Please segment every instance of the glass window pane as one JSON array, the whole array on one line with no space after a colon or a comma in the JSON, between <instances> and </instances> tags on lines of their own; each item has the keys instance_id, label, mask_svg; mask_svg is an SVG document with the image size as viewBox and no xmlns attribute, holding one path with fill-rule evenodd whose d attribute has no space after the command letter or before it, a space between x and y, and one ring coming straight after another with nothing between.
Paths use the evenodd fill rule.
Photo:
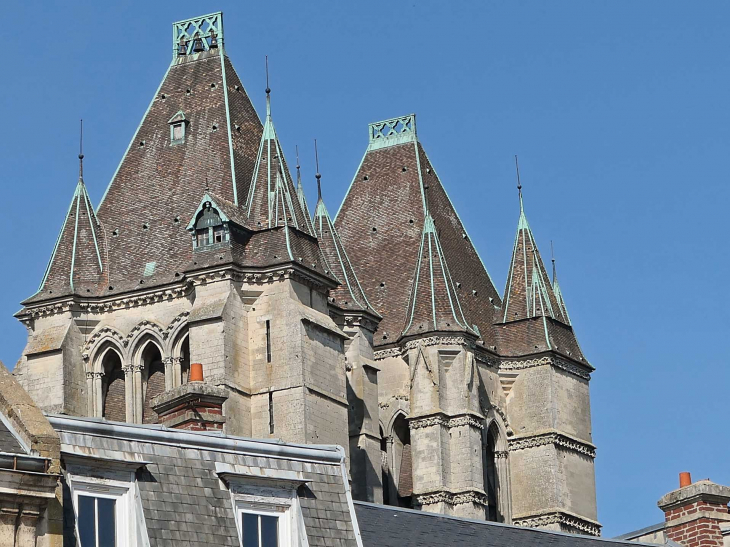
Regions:
<instances>
[{"instance_id":1,"label":"glass window pane","mask_svg":"<svg viewBox=\"0 0 730 547\"><path fill-rule=\"evenodd\" d=\"M79 540L82 547L96 547L95 514L95 498L88 496L78 495L78 520Z\"/></svg>"},{"instance_id":2,"label":"glass window pane","mask_svg":"<svg viewBox=\"0 0 730 547\"><path fill-rule=\"evenodd\" d=\"M278 547L278 517L273 516L261 515L261 547Z\"/></svg>"},{"instance_id":3,"label":"glass window pane","mask_svg":"<svg viewBox=\"0 0 730 547\"><path fill-rule=\"evenodd\" d=\"M243 547L259 547L259 542L258 519L258 515L249 513L242 513L242 540Z\"/></svg>"},{"instance_id":4,"label":"glass window pane","mask_svg":"<svg viewBox=\"0 0 730 547\"><path fill-rule=\"evenodd\" d=\"M98 537L98 547L115 547L116 543L115 508L116 501L114 499L102 498L97 498L97 515Z\"/></svg>"}]
</instances>

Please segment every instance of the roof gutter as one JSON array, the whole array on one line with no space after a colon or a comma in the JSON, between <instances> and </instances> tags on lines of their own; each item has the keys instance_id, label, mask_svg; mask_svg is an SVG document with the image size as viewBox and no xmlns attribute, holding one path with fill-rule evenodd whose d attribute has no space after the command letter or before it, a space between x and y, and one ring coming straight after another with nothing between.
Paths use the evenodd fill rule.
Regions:
<instances>
[{"instance_id":1,"label":"roof gutter","mask_svg":"<svg viewBox=\"0 0 730 547\"><path fill-rule=\"evenodd\" d=\"M292 459L326 463L341 463L344 457L338 446L324 445L299 445L261 440L257 440L201 433L194 433L166 428L162 426L144 426L96 420L73 418L57 415L46 416L54 429L61 433L65 432L128 440L215 450L278 458Z\"/></svg>"}]
</instances>

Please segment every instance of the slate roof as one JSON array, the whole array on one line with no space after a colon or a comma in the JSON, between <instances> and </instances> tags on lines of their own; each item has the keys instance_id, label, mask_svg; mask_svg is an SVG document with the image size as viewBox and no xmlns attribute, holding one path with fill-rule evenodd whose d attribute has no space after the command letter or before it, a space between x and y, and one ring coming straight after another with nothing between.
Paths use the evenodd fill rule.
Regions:
<instances>
[{"instance_id":1,"label":"slate roof","mask_svg":"<svg viewBox=\"0 0 730 547\"><path fill-rule=\"evenodd\" d=\"M504 356L521 356L548 351L554 351L590 367L585 358L572 328L563 297L555 276L553 285L549 278L532 231L525 214L521 190L519 191L520 213L500 319L501 324L496 326L498 352Z\"/></svg>"},{"instance_id":2,"label":"slate roof","mask_svg":"<svg viewBox=\"0 0 730 547\"><path fill-rule=\"evenodd\" d=\"M276 132L271 114L270 94L267 88L267 109L265 122L249 190L245 203L246 212L254 229L264 229L287 224L311 235L311 221L305 213L292 181Z\"/></svg>"},{"instance_id":3,"label":"slate roof","mask_svg":"<svg viewBox=\"0 0 730 547\"><path fill-rule=\"evenodd\" d=\"M383 317L374 340L376 347L395 343L407 324L406 316L415 276L415 271L428 209L431 213L436 231L453 279L468 325L476 325L487 345L494 344L493 324L496 319L495 308L501 306L501 299L430 161L415 133L415 117L412 115L371 125L370 143L334 222L370 302ZM383 125L390 123L395 127L399 119L412 123L412 129L407 132L382 132ZM381 127L380 133L374 132L373 126Z\"/></svg>"},{"instance_id":4,"label":"slate roof","mask_svg":"<svg viewBox=\"0 0 730 547\"><path fill-rule=\"evenodd\" d=\"M262 125L229 59L221 49L176 57L167 71L98 208L98 218L105 227L108 239L109 278L103 289L107 295L141 288L140 280L144 279L144 288L178 281L175 272L182 273L192 257L192 247L186 224L195 211L207 187L212 195L240 205L247 196L262 130ZM183 112L187 123L184 144L171 144L169 119L179 111ZM146 265L155 262L154 275L144 276Z\"/></svg>"},{"instance_id":5,"label":"slate roof","mask_svg":"<svg viewBox=\"0 0 730 547\"><path fill-rule=\"evenodd\" d=\"M454 517L438 514L361 502L354 502L355 510L364 547L441 547L446 546L463 547L508 547L526 545L537 547L590 547L635 546L644 544L528 528Z\"/></svg>"},{"instance_id":6,"label":"slate roof","mask_svg":"<svg viewBox=\"0 0 730 547\"><path fill-rule=\"evenodd\" d=\"M6 453L25 454L27 453L14 434L3 421L0 421L0 452Z\"/></svg>"},{"instance_id":7,"label":"slate roof","mask_svg":"<svg viewBox=\"0 0 730 547\"><path fill-rule=\"evenodd\" d=\"M534 317L549 317L565 324L570 324L564 311L564 307L559 304L554 292L524 211L522 196L520 191L520 213L511 262L505 290L502 321L506 322Z\"/></svg>"},{"instance_id":8,"label":"slate roof","mask_svg":"<svg viewBox=\"0 0 730 547\"><path fill-rule=\"evenodd\" d=\"M85 454L91 463L97 458L97 465L104 466L104 458L128 461L149 462L135 472L151 547L238 546L239 542L229 489L223 487L216 472L216 464L247 466L264 470L301 472L309 482L298 491L309 546L357 546L350 509L350 498L343 464L344 452L336 447L286 444L273 441L260 441L209 433L198 433L168 429L158 425L133 425L96 419L52 416L48 418L60 435L62 452L68 462L69 456ZM64 533L69 544L74 544L73 510L68 497L64 507L65 518ZM291 448L307 451L307 457L292 455Z\"/></svg>"},{"instance_id":9,"label":"slate roof","mask_svg":"<svg viewBox=\"0 0 730 547\"><path fill-rule=\"evenodd\" d=\"M26 301L30 302L75 293L87 295L96 295L103 285L105 269L103 257L106 248L103 228L99 223L85 186L81 172L61 230L37 294Z\"/></svg>"},{"instance_id":10,"label":"slate roof","mask_svg":"<svg viewBox=\"0 0 730 547\"><path fill-rule=\"evenodd\" d=\"M452 278L431 214L427 213L408 304L405 327L402 333L403 337L437 331L463 331L474 334L464 315L455 283Z\"/></svg>"}]
</instances>

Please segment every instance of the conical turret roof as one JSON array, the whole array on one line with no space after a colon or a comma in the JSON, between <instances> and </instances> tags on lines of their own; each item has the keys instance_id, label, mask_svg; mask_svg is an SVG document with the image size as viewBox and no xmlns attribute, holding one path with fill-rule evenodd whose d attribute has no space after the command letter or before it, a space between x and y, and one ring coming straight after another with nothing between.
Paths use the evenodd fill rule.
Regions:
<instances>
[{"instance_id":1,"label":"conical turret roof","mask_svg":"<svg viewBox=\"0 0 730 547\"><path fill-rule=\"evenodd\" d=\"M311 220L304 210L291 179L276 132L271 114L270 92L267 92L267 109L266 118L245 206L251 225L255 229L266 229L286 224L312 235Z\"/></svg>"},{"instance_id":2,"label":"conical turret roof","mask_svg":"<svg viewBox=\"0 0 730 547\"><path fill-rule=\"evenodd\" d=\"M549 317L565 324L569 324L559 304L554 292L524 211L522 196L520 191L520 213L507 283L505 291L502 321L506 322L535 317Z\"/></svg>"},{"instance_id":3,"label":"conical turret roof","mask_svg":"<svg viewBox=\"0 0 730 547\"><path fill-rule=\"evenodd\" d=\"M427 212L407 310L405 327L402 333L404 337L438 331L462 331L473 332L464 314L454 281L451 276L432 216Z\"/></svg>"},{"instance_id":4,"label":"conical turret roof","mask_svg":"<svg viewBox=\"0 0 730 547\"><path fill-rule=\"evenodd\" d=\"M499 354L506 356L521 356L537 354L547 351L555 351L585 365L589 366L577 341L560 293L556 293L547 273L531 229L525 214L521 191L520 192L520 212L510 268L506 286L501 320L501 324L497 329Z\"/></svg>"},{"instance_id":5,"label":"conical turret roof","mask_svg":"<svg viewBox=\"0 0 730 547\"><path fill-rule=\"evenodd\" d=\"M83 180L84 176L80 175L61 230L38 292L29 301L56 297L69 294L98 295L105 271L103 256L105 249L102 227L97 219Z\"/></svg>"}]
</instances>

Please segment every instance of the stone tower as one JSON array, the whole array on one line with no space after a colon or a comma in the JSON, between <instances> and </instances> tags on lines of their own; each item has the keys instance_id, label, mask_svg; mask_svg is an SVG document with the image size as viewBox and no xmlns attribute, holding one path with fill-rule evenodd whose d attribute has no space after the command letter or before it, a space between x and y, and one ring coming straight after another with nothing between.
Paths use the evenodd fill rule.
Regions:
<instances>
[{"instance_id":1,"label":"stone tower","mask_svg":"<svg viewBox=\"0 0 730 547\"><path fill-rule=\"evenodd\" d=\"M369 145L338 215L333 220L324 203L317 173L318 201L311 219L298 166L293 180L273 123L271 90L266 88L266 112L262 123L225 51L221 12L174 23L171 63L97 209L91 205L82 174L40 287L17 314L30 333L14 374L44 411L195 429L222 429L225 433L299 443L339 444L347 449L355 498L469 517L597 534L588 384L592 370L579 349L556 278L549 280L520 202L518 230L505 298L498 293L417 136L415 114L369 125Z\"/></svg>"},{"instance_id":2,"label":"stone tower","mask_svg":"<svg viewBox=\"0 0 730 547\"><path fill-rule=\"evenodd\" d=\"M588 384L592 367L586 362L575 339L560 289L550 283L521 206L519 225L504 302L496 290L417 135L414 114L369 125L369 145L334 223L337 227L370 300L383 317L374 338L376 364L379 368L380 427L385 447L384 488L387 501L445 513L598 535L596 511Z\"/></svg>"}]
</instances>

